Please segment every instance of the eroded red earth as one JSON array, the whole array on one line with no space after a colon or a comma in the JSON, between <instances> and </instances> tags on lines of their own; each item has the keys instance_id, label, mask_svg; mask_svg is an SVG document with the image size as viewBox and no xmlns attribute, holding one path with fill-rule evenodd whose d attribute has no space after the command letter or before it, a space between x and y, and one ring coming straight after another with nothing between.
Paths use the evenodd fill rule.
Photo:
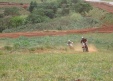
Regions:
<instances>
[{"instance_id":1,"label":"eroded red earth","mask_svg":"<svg viewBox=\"0 0 113 81\"><path fill-rule=\"evenodd\" d=\"M90 4L96 7L104 10L108 12L113 13L113 5L112 5L108 3L100 2L102 3L98 2L89 2Z\"/></svg>"},{"instance_id":2,"label":"eroded red earth","mask_svg":"<svg viewBox=\"0 0 113 81\"><path fill-rule=\"evenodd\" d=\"M87 33L91 32L106 33L113 33L113 25L104 25L100 28L93 28L85 29L75 30L71 30L57 31L40 31L28 32L24 32L10 33L1 33L0 36L2 38L7 37L16 38L20 36L25 36L29 37L36 36L45 36L50 35L48 36L61 35L71 34L80 33ZM103 3L91 3L92 5L99 8L107 11L111 13L113 13L113 6L109 4ZM0 7L5 6L17 6L21 7L25 5L29 6L28 5L28 4L21 5L19 4L15 4L13 3L12 5L8 3L6 4L7 3L3 3L1 4L0 2Z\"/></svg>"},{"instance_id":3,"label":"eroded red earth","mask_svg":"<svg viewBox=\"0 0 113 81\"><path fill-rule=\"evenodd\" d=\"M25 3L20 3L8 2L0 2L0 8L6 8L13 7L17 7L28 8L29 6L29 4Z\"/></svg>"}]
</instances>

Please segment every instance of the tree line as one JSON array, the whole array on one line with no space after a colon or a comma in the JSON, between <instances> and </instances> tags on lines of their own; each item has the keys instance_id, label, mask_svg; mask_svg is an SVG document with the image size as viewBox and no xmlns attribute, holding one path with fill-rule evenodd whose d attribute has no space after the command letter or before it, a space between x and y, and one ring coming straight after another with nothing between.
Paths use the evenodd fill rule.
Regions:
<instances>
[{"instance_id":1,"label":"tree line","mask_svg":"<svg viewBox=\"0 0 113 81\"><path fill-rule=\"evenodd\" d=\"M72 11L73 13L75 12L80 14L84 16L85 16L85 13L92 9L92 6L88 3L87 3L82 0L58 0L51 2L47 2L47 0L41 0L41 3L37 3L36 1L32 1L31 0L30 5L27 9L28 12L29 10L30 14L25 14L29 16L25 17L21 16L20 12L19 14L20 9L15 7L11 8L5 8L3 12L4 13L0 13L0 31L1 33L4 29L8 29L16 27L27 24L31 24L45 22L51 19L55 19L53 18L69 15Z\"/></svg>"}]
</instances>

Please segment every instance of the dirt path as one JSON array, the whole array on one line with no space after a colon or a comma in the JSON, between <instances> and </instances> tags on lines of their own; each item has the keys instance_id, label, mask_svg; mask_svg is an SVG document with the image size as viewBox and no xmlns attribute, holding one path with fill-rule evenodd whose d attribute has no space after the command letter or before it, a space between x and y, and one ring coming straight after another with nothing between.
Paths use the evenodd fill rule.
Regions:
<instances>
[{"instance_id":1,"label":"dirt path","mask_svg":"<svg viewBox=\"0 0 113 81\"><path fill-rule=\"evenodd\" d=\"M108 12L113 13L113 5L109 4L110 3L98 2L88 2L91 4L96 7L104 10Z\"/></svg>"},{"instance_id":2,"label":"dirt path","mask_svg":"<svg viewBox=\"0 0 113 81\"><path fill-rule=\"evenodd\" d=\"M25 3L20 3L8 2L0 2L0 8L6 8L13 7L17 7L28 8L29 6L29 4Z\"/></svg>"},{"instance_id":3,"label":"dirt path","mask_svg":"<svg viewBox=\"0 0 113 81\"><path fill-rule=\"evenodd\" d=\"M10 33L2 33L0 34L0 38L6 38L7 37L12 38L16 38L20 36L32 37L33 36L49 36L62 35L73 34L78 33L82 34L80 33L88 33L92 32L93 34L93 32L104 33L113 33L113 26L112 25L110 26L104 26L100 28L91 28L87 29L75 30L68 30L64 31L66 30L62 31L40 31L28 32L24 32Z\"/></svg>"}]
</instances>

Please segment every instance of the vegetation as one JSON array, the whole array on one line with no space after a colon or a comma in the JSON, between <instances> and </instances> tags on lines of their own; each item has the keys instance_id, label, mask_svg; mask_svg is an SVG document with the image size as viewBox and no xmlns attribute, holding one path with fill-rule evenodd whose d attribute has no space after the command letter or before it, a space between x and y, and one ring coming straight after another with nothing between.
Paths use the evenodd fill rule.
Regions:
<instances>
[{"instance_id":1,"label":"vegetation","mask_svg":"<svg viewBox=\"0 0 113 81\"><path fill-rule=\"evenodd\" d=\"M103 80L101 81L107 80L112 81L112 77L113 73L112 71L113 65L113 58L112 60L113 54L112 55L113 45L113 41L112 36L113 34L104 34L104 36L103 38L103 34L99 34L94 33L96 34L85 34L84 37L88 38L88 43L91 44L95 45L95 46L98 50L94 52L84 53L83 53L79 51L78 52L74 50L66 49L67 45L66 46L68 38L69 39L73 41L76 48L77 45L76 44L80 43L80 40L82 35L80 34L70 35L62 36L58 36L34 37L29 38L25 37L21 37L16 39L6 38L4 38L0 39L1 48L0 52L0 81L14 81L14 80L18 81L22 80L23 81L29 80L32 81L36 80L41 81L48 81L48 80L52 81L56 80L57 81L61 80L66 81L64 80L72 81L80 79L80 80L87 81L91 81L93 80L98 81ZM110 45L109 49L107 49L108 47L106 46ZM28 48L30 51L29 53L27 50ZM64 53L61 51L65 51L65 53ZM4 48L3 50L2 48L3 46ZM71 54L69 53L71 50ZM46 51L46 53L43 52Z\"/></svg>"},{"instance_id":2,"label":"vegetation","mask_svg":"<svg viewBox=\"0 0 113 81\"><path fill-rule=\"evenodd\" d=\"M41 23L39 24L44 24L44 22L46 22L50 24L51 24L51 20L52 22L54 18L55 20L59 18L59 17L68 16L72 13L78 13L79 11L79 15L80 13L83 17L85 14L85 13L90 11L91 9L90 7L92 6L90 5L89 4L82 1L82 0L81 1L75 0L77 1L69 0L61 0L59 1L49 2L41 1L41 3L37 3L36 1L31 1L30 5L28 11L29 9L30 14L26 14L27 16L27 17L22 19L22 18L18 16L23 14L20 14L20 10L22 9L14 8L6 8L4 11L3 15L1 13L1 21L2 23L0 24L3 24L1 28L0 26L1 33L4 29L6 31L11 29L11 30L15 28L16 26L16 28L20 28L21 25L22 29L30 24L33 25L34 28L34 23L36 24ZM83 7L79 8L77 6L78 3L83 4ZM58 27L53 28L56 29L62 29L61 27L62 27L62 25ZM43 29L42 27L43 31L44 29L45 31L45 26L47 30L48 29L50 28L47 28L45 24ZM68 27L64 28L62 28L64 29L69 28L67 29L72 29ZM8 21L6 22L2 21L5 19ZM39 31L40 29L39 25L38 27L37 27ZM73 22L76 23L82 23L80 22ZM81 9L84 12L80 12ZM85 18L86 19L84 16L83 20L83 22ZM72 23L71 21L72 21L71 19L70 22L68 23ZM83 15L81 14L84 13ZM84 26L83 24L82 27ZM86 24L85 27L87 26ZM2 16L4 15L4 17ZM78 12L75 12L76 11Z\"/></svg>"},{"instance_id":3,"label":"vegetation","mask_svg":"<svg viewBox=\"0 0 113 81\"><path fill-rule=\"evenodd\" d=\"M77 34L75 35L59 36L54 36L50 37L52 36L38 37L29 37L31 38L24 37L20 37L16 39L12 39L6 38L0 40L0 42L5 42L5 44L3 43L2 47L6 47L5 48L9 46L9 47L14 48L11 50L15 51L21 49L28 49L28 50L32 48L40 49L43 48L41 49L45 49L47 48L60 50L60 48L61 46L61 49L65 49L66 52L67 46L67 40L69 40L69 39L73 41L76 48L76 44L80 43L80 41L82 36L81 34ZM111 39L111 38L113 34L86 34L86 35L83 36L87 38L88 38L88 43L90 44L94 44L99 51L104 51L109 50L107 51L112 51L113 47L113 39ZM104 35L104 37L102 36ZM109 40L106 40L107 39Z\"/></svg>"},{"instance_id":4,"label":"vegetation","mask_svg":"<svg viewBox=\"0 0 113 81\"><path fill-rule=\"evenodd\" d=\"M38 7L37 6L37 2L35 1L36 2L31 1L29 8L29 11L32 12L34 8Z\"/></svg>"},{"instance_id":5,"label":"vegetation","mask_svg":"<svg viewBox=\"0 0 113 81\"><path fill-rule=\"evenodd\" d=\"M30 5L28 9L28 11L25 9L17 8L13 8L9 9L6 8L4 13L1 13L0 24L0 31L3 32L13 32L26 31L43 30L62 30L77 29L101 26L101 25L106 23L108 24L112 24L113 22L113 15L107 12L94 7L92 8L88 3L84 2L81 0L59 0L52 2L48 2L48 0L40 3L35 1L31 1ZM13 13L13 14L6 16L5 13L6 11L10 13L10 12ZM14 13L10 11L13 10L15 11ZM17 11L14 10L19 10ZM24 16L23 14L24 12ZM3 12L3 9L2 10Z\"/></svg>"},{"instance_id":6,"label":"vegetation","mask_svg":"<svg viewBox=\"0 0 113 81\"><path fill-rule=\"evenodd\" d=\"M91 5L85 2L81 2L83 3L79 3L75 4L74 8L76 12L80 13L81 14L85 15L85 13L91 11L89 10L93 10L92 9Z\"/></svg>"},{"instance_id":7,"label":"vegetation","mask_svg":"<svg viewBox=\"0 0 113 81\"><path fill-rule=\"evenodd\" d=\"M12 3L10 2L14 3L12 2L23 3L30 3L32 1L36 1L40 3L40 2L45 1L50 2L55 1L57 0L23 0L25 1L21 0L17 1L19 0L0 0L0 2L8 2Z\"/></svg>"},{"instance_id":8,"label":"vegetation","mask_svg":"<svg viewBox=\"0 0 113 81\"><path fill-rule=\"evenodd\" d=\"M52 81L56 80L57 81L63 80L63 81L67 80L72 81L80 79L81 80L89 81L94 80L98 81L103 80L107 80L112 81L112 76L113 74L112 69L113 65L112 60L113 62L112 55L113 57L112 53L106 54L108 53L98 53L80 54L76 53L78 54L32 54L28 55L24 54L14 55L1 55L0 60L1 58L0 65L1 63L0 68L0 78L1 76L0 80L3 81L10 81L15 80L19 81L21 80L25 81L28 80L32 81L36 80L41 81L48 81L48 80Z\"/></svg>"},{"instance_id":9,"label":"vegetation","mask_svg":"<svg viewBox=\"0 0 113 81\"><path fill-rule=\"evenodd\" d=\"M4 13L5 16L12 16L19 15L19 9L15 7L11 7L13 8L5 8Z\"/></svg>"},{"instance_id":10,"label":"vegetation","mask_svg":"<svg viewBox=\"0 0 113 81\"><path fill-rule=\"evenodd\" d=\"M106 34L102 33L98 33L94 32L96 33L82 34L77 34L60 36L56 36L34 37L29 37L31 38L21 36L21 37L15 39L9 38L0 38L0 81L74 81L78 80L85 81L112 81L113 79L112 77L113 73L113 58L112 60L113 54L113 33ZM102 10L96 8L92 8L89 4L82 2L82 0L58 0L58 2L55 1L57 0L37 0L37 2L28 0L19 0L20 3L21 2L28 2L33 4L28 9L14 8L0 9L4 12L0 14L0 32L13 32L24 31L45 30L60 30L77 29L93 27L98 26L104 23L112 24L113 22L113 15ZM88 40L88 45L90 48L88 53L83 53L82 50L80 42L82 36L86 37ZM70 40L69 39L74 42L74 49L69 49L67 45L67 40ZM28 12L30 12L23 15L20 10L21 10ZM77 8L77 4L79 7L81 3L82 4L81 8ZM18 0L11 0L13 3L13 1L17 2ZM14 10L16 12L11 12ZM89 46L94 46L92 47Z\"/></svg>"}]
</instances>

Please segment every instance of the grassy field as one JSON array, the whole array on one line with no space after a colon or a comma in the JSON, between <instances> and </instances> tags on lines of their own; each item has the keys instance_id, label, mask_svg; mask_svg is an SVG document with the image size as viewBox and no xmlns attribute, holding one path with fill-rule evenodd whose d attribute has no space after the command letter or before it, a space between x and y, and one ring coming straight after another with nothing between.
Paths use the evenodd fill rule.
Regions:
<instances>
[{"instance_id":1,"label":"grassy field","mask_svg":"<svg viewBox=\"0 0 113 81\"><path fill-rule=\"evenodd\" d=\"M0 58L0 81L74 81L78 79L79 79L82 81L113 81L113 76L112 78L113 72L113 58L112 60L113 55L112 52L107 53L105 52L101 52L99 53L83 53L65 54L26 54L14 54L10 55L10 54L5 55L1 55Z\"/></svg>"},{"instance_id":2,"label":"grassy field","mask_svg":"<svg viewBox=\"0 0 113 81\"><path fill-rule=\"evenodd\" d=\"M15 38L17 39L8 38L4 38L0 39L0 65L0 81L75 81L78 79L80 79L82 81L113 81L113 76L112 78L113 72L113 58L112 60L113 54L113 39L111 38L113 35L113 34L105 34L93 33L95 34L89 33L91 34L84 34L86 35L80 34L69 35L59 36L53 36L37 37L33 37L29 38L25 37ZM73 41L76 48L77 50L77 44L80 43L81 36L88 38L89 45L92 44L98 50L91 52L91 49L89 53L84 53L81 51L79 51L68 49L66 44L68 39L72 40ZM29 48L32 52L28 52ZM47 52L50 51L52 52ZM41 52L40 50L41 48ZM63 52L62 50L63 48Z\"/></svg>"},{"instance_id":3,"label":"grassy field","mask_svg":"<svg viewBox=\"0 0 113 81\"><path fill-rule=\"evenodd\" d=\"M76 48L77 44L80 44L81 37L83 36L87 38L88 40L88 44L92 44L98 48L100 50L104 51L106 49L112 50L113 43L113 39L110 38L113 36L112 32L111 34L101 33L103 34L99 33L90 33L88 34L74 34L70 35L58 36L53 36L37 37L31 37L29 38L21 36L21 37L14 39L8 38L4 38L0 39L0 41L2 48L6 48L6 50L9 45L9 49L11 46L11 48L16 50L17 49L21 49L25 48L29 49L34 48L40 49L43 48L41 49L45 48L43 49L49 48L56 49L60 47L62 48L63 46L64 50L67 46L67 41L70 40L74 42L74 45Z\"/></svg>"}]
</instances>

